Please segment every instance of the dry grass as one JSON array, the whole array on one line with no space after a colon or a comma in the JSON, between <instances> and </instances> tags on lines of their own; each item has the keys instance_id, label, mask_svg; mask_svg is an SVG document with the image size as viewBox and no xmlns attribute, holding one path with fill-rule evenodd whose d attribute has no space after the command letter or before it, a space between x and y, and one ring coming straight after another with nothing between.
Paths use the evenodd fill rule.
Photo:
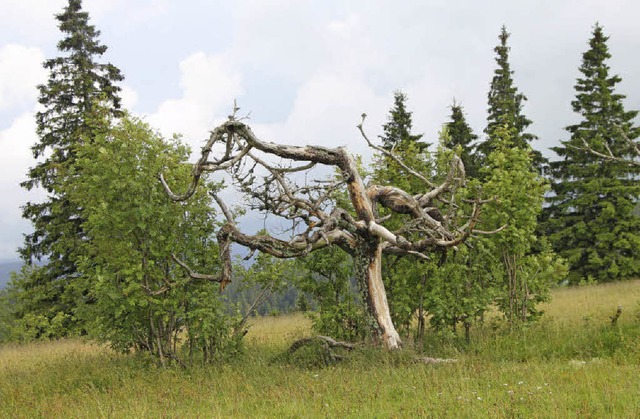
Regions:
<instances>
[{"instance_id":1,"label":"dry grass","mask_svg":"<svg viewBox=\"0 0 640 419\"><path fill-rule=\"evenodd\" d=\"M640 308L640 280L603 284L595 286L569 287L561 288L554 291L552 301L542 306L546 315L563 322L570 323L586 319L591 319L595 321L607 321L610 316L614 315L618 306L623 306L624 308L620 321L632 321Z\"/></svg>"},{"instance_id":2,"label":"dry grass","mask_svg":"<svg viewBox=\"0 0 640 419\"><path fill-rule=\"evenodd\" d=\"M311 333L311 321L304 315L300 313L291 314L276 316L270 316L255 318L249 322L250 328L245 340L250 346L262 346L283 347L300 338L307 336Z\"/></svg>"},{"instance_id":3,"label":"dry grass","mask_svg":"<svg viewBox=\"0 0 640 419\"><path fill-rule=\"evenodd\" d=\"M466 352L458 352L459 363L433 366L411 363L411 354L401 353L392 354L370 349L359 350L348 361L322 369L308 369L284 361L275 356L294 340L309 333L309 321L301 315L257 318L247 337L247 354L239 360L223 365L186 370L157 368L134 357L114 354L106 348L75 341L67 341L0 347L0 417L115 417L456 417L605 417L628 418L640 417L640 380L637 375L640 357L640 320L635 316L640 295L640 280L626 283L557 290L547 309L548 317L539 325L514 334L491 334L487 329ZM612 329L607 318L621 305L626 308L617 326ZM604 355L595 357L588 350L593 346Z\"/></svg>"}]
</instances>

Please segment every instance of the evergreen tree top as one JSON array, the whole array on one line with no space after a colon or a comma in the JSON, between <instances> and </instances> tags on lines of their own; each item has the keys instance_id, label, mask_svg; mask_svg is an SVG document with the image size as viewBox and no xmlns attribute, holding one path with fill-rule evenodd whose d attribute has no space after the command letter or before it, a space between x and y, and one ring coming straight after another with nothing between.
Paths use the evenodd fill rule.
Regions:
<instances>
[{"instance_id":1,"label":"evergreen tree top","mask_svg":"<svg viewBox=\"0 0 640 419\"><path fill-rule=\"evenodd\" d=\"M509 34L504 25L499 35L499 44L494 49L496 55L495 60L497 64L488 95L488 111L487 126L484 131L488 138L478 145L478 150L483 159L487 158L496 147L497 136L496 131L506 127L514 128L514 146L525 150L529 150L532 154L532 163L541 174L545 160L539 151L532 150L529 143L538 137L525 131L533 122L523 114L523 104L527 99L525 95L519 92L514 83L513 77L514 71L510 68L509 57L510 48L508 44Z\"/></svg>"},{"instance_id":2,"label":"evergreen tree top","mask_svg":"<svg viewBox=\"0 0 640 419\"><path fill-rule=\"evenodd\" d=\"M89 13L82 11L82 0L69 0L69 3L62 13L56 15L56 19L60 22L58 26L61 32L70 35L57 43L58 49L63 52L71 52L76 54L87 53L101 55L105 53L107 49L105 45L100 45L97 39L100 35L100 31L96 30L95 26L89 24Z\"/></svg>"},{"instance_id":3,"label":"evergreen tree top","mask_svg":"<svg viewBox=\"0 0 640 419\"><path fill-rule=\"evenodd\" d=\"M40 93L38 101L46 108L36 114L37 128L41 140L33 148L34 157L39 158L47 147L66 149L71 145L71 134L84 126L85 117L96 102L103 102L114 116L121 116L119 93L122 89L116 84L124 79L119 69L108 63L100 63L96 60L107 52L107 47L98 40L100 33L89 21L89 14L82 10L82 0L69 0L62 13L56 15L63 37L57 44L62 55L46 60L43 65L50 73L46 84L37 86Z\"/></svg>"},{"instance_id":4,"label":"evergreen tree top","mask_svg":"<svg viewBox=\"0 0 640 419\"><path fill-rule=\"evenodd\" d=\"M493 131L498 127L505 125L513 126L516 130L516 145L524 148L526 143L536 138L533 134L525 133L526 128L533 122L522 114L523 103L527 100L525 95L519 92L517 88L514 84L513 76L514 72L510 67L509 56L510 48L507 43L510 35L505 26L503 26L499 35L499 39L500 43L494 49L496 55L495 60L497 64L491 84L490 90L488 94L488 124L485 130L486 135L491 136Z\"/></svg>"},{"instance_id":5,"label":"evergreen tree top","mask_svg":"<svg viewBox=\"0 0 640 419\"><path fill-rule=\"evenodd\" d=\"M477 177L480 163L476 151L476 144L474 144L478 137L467 123L462 105L454 103L451 108L451 112L450 121L445 124L449 135L445 136L443 144L446 148L453 149L459 146L461 150L460 156L465 166L467 176L473 178Z\"/></svg>"},{"instance_id":6,"label":"evergreen tree top","mask_svg":"<svg viewBox=\"0 0 640 419\"><path fill-rule=\"evenodd\" d=\"M411 135L412 125L412 112L408 111L406 107L407 95L399 90L394 93L394 104L389 112L388 121L383 127L384 135L379 136L383 143L383 148L390 150L400 147L405 147L411 144L417 145L420 150L427 149L429 145L420 141L424 134Z\"/></svg>"},{"instance_id":7,"label":"evergreen tree top","mask_svg":"<svg viewBox=\"0 0 640 419\"><path fill-rule=\"evenodd\" d=\"M610 75L610 67L607 62L611 57L607 43L609 37L604 34L603 27L596 22L593 29L592 36L588 43L589 49L582 54L582 62L579 68L581 75L577 80L575 85L576 97L571 103L573 111L582 116L583 120L579 123L566 127L567 131L571 133L571 140L563 141L561 146L552 148L558 155L571 159L574 162L592 162L601 169L610 164L603 166L600 158L582 149L586 142L592 149L602 152L606 152L607 147L619 157L625 157L632 151L628 139L634 140L640 136L640 130L634 127L634 121L639 111L625 111L623 101L627 96L615 92L616 85L622 80L618 75Z\"/></svg>"},{"instance_id":8,"label":"evergreen tree top","mask_svg":"<svg viewBox=\"0 0 640 419\"><path fill-rule=\"evenodd\" d=\"M470 147L478 138L478 137L467 123L463 108L460 104L455 103L450 107L451 111L450 121L447 124L451 139L451 144L445 144L446 147L451 148L455 147L457 145L461 145L465 147Z\"/></svg>"}]
</instances>

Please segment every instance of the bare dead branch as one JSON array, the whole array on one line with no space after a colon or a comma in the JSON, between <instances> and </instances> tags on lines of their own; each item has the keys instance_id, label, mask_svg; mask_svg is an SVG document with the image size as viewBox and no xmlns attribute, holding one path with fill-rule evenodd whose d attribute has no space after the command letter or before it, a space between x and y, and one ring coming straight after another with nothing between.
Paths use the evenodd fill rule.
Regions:
<instances>
[{"instance_id":1,"label":"bare dead branch","mask_svg":"<svg viewBox=\"0 0 640 419\"><path fill-rule=\"evenodd\" d=\"M316 335L316 336L299 339L292 344L289 349L289 352L294 352L302 346L310 342L318 340L321 341L327 345L332 348L342 348L352 350L356 348L356 345L354 344L342 341L338 341L330 337L321 335Z\"/></svg>"},{"instance_id":2,"label":"bare dead branch","mask_svg":"<svg viewBox=\"0 0 640 419\"><path fill-rule=\"evenodd\" d=\"M172 257L175 262L185 270L190 278L198 280L203 280L217 282L223 282L223 279L219 276L212 275L202 274L195 272L184 262L180 259L174 254L172 254Z\"/></svg>"},{"instance_id":3,"label":"bare dead branch","mask_svg":"<svg viewBox=\"0 0 640 419\"><path fill-rule=\"evenodd\" d=\"M623 163L633 167L640 167L640 148L640 142L634 141L627 135L621 127L616 126L617 131L628 144L630 148L629 153L627 157L614 154L607 141L604 141L603 145L606 150L606 153L600 152L596 150L583 138L582 139L583 147L577 147L569 144L569 147L579 150L585 151L596 156L608 161L613 161Z\"/></svg>"},{"instance_id":4,"label":"bare dead branch","mask_svg":"<svg viewBox=\"0 0 640 419\"><path fill-rule=\"evenodd\" d=\"M211 195L214 199L220 208L224 215L228 223L235 223L234 219L231 213L225 203L215 192L210 192Z\"/></svg>"},{"instance_id":5,"label":"bare dead branch","mask_svg":"<svg viewBox=\"0 0 640 419\"><path fill-rule=\"evenodd\" d=\"M508 225L503 225L497 229L489 231L480 230L478 229L474 229L473 232L475 234L487 235L491 235L496 234L508 227Z\"/></svg>"},{"instance_id":6,"label":"bare dead branch","mask_svg":"<svg viewBox=\"0 0 640 419\"><path fill-rule=\"evenodd\" d=\"M406 165L398 156L391 152L381 147L377 146L369 139L364 130L363 127L364 120L366 119L366 114L363 113L361 123L357 125L357 127L370 148L371 148L379 152L395 161L398 164L406 171L417 178L424 182L427 186L431 187L435 187L435 185L425 177L425 176Z\"/></svg>"}]
</instances>

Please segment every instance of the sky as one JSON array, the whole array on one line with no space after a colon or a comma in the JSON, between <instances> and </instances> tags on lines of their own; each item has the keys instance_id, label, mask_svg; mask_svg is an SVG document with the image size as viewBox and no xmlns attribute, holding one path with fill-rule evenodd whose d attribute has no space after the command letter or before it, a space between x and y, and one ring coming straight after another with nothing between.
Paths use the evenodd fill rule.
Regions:
<instances>
[{"instance_id":1,"label":"sky","mask_svg":"<svg viewBox=\"0 0 640 419\"><path fill-rule=\"evenodd\" d=\"M528 130L539 137L533 147L554 158L549 149L568 137L563 128L579 119L571 109L578 69L594 24L598 21L609 36L612 73L623 77L617 91L628 96L625 103L627 110L640 109L640 2L633 0L470 0L450 1L322 0L84 0L84 8L101 34L100 41L110 48L102 59L118 66L125 76L122 95L125 107L168 136L178 132L197 151L213 127L228 117L235 99L257 135L270 141L292 144L344 145L367 159L371 156L356 127L363 112L368 115L365 127L370 139L379 135L393 101L393 91L400 89L407 94L409 110L413 112L414 132L423 134L427 142L436 143L441 125L447 120L453 100L463 105L470 125L481 136L486 122L486 99L495 65L494 50L502 24L510 33L510 60L517 88L528 97L523 113L534 122ZM37 110L37 86L48 78L41 62L57 55L56 46L61 37L54 15L63 10L67 0L4 0L0 17L0 216L0 261L17 259L17 249L31 225L21 218L21 204L43 198L41 193L23 191L18 184L26 178L27 169L35 164L29 148L36 142L34 115Z\"/></svg>"}]
</instances>

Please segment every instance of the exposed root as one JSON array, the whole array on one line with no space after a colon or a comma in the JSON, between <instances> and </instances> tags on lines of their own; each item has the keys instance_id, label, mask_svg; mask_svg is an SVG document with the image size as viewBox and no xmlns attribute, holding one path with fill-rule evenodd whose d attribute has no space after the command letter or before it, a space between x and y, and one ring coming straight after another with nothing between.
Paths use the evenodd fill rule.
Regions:
<instances>
[{"instance_id":1,"label":"exposed root","mask_svg":"<svg viewBox=\"0 0 640 419\"><path fill-rule=\"evenodd\" d=\"M357 345L350 343L336 340L330 337L318 335L319 336L306 337L293 342L288 351L289 354L292 354L304 346L316 343L320 343L325 352L325 363L332 363L337 361L344 360L343 356L339 355L332 350L334 348L341 348L349 350L355 349Z\"/></svg>"},{"instance_id":2,"label":"exposed root","mask_svg":"<svg viewBox=\"0 0 640 419\"><path fill-rule=\"evenodd\" d=\"M300 339L294 342L289 349L288 353L293 353L301 347L307 344L318 341L322 343L322 345L328 349L331 348L342 348L350 350L355 349L355 344L350 343L341 341L337 341L330 337L318 335L316 336L308 337Z\"/></svg>"},{"instance_id":3,"label":"exposed root","mask_svg":"<svg viewBox=\"0 0 640 419\"><path fill-rule=\"evenodd\" d=\"M459 361L456 359L436 358L428 357L416 357L415 359L417 363L429 364L450 363L455 363Z\"/></svg>"}]
</instances>

